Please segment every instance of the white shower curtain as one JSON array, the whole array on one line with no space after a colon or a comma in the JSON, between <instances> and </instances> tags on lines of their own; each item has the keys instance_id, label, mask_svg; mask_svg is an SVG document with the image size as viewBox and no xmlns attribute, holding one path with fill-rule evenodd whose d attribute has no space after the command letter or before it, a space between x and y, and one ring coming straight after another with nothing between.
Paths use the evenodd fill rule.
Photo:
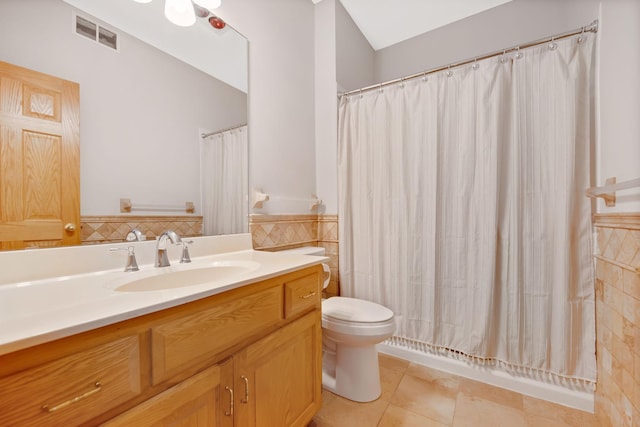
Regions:
<instances>
[{"instance_id":1,"label":"white shower curtain","mask_svg":"<svg viewBox=\"0 0 640 427\"><path fill-rule=\"evenodd\" d=\"M248 150L247 125L212 135L202 140L201 175L204 235L214 235L244 233L248 232Z\"/></svg>"},{"instance_id":2,"label":"white shower curtain","mask_svg":"<svg viewBox=\"0 0 640 427\"><path fill-rule=\"evenodd\" d=\"M595 36L590 34L535 47L407 81L400 84L341 98L339 110L339 162L340 268L342 293L384 304L396 313L397 329L391 343L512 368L581 384L595 381L594 283L591 244L590 201L582 194L590 182L590 152L594 137L594 84Z\"/></svg>"}]
</instances>

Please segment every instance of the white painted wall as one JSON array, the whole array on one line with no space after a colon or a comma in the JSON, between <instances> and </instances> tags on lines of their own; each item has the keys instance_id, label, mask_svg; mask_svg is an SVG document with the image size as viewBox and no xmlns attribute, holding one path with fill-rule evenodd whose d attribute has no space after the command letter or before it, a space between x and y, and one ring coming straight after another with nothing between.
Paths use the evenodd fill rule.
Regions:
<instances>
[{"instance_id":1,"label":"white painted wall","mask_svg":"<svg viewBox=\"0 0 640 427\"><path fill-rule=\"evenodd\" d=\"M338 86L336 78L336 49L337 31L336 12L341 6L339 0L323 0L315 6L315 89L316 169L316 185L318 197L322 199L324 204L318 213L337 214L338 210L337 194L338 190L337 175L337 96Z\"/></svg>"},{"instance_id":2,"label":"white painted wall","mask_svg":"<svg viewBox=\"0 0 640 427\"><path fill-rule=\"evenodd\" d=\"M218 10L220 15L249 40L249 122L250 154L249 164L251 188L260 188L271 196L271 200L265 203L263 209L251 209L255 213L310 213L309 204L310 195L316 192L315 171L315 103L314 4L307 0L228 0Z\"/></svg>"},{"instance_id":3,"label":"white painted wall","mask_svg":"<svg viewBox=\"0 0 640 427\"><path fill-rule=\"evenodd\" d=\"M200 213L199 166L199 129L216 130L246 121L246 94L223 83L145 44L122 33L120 52L115 52L72 33L72 7L59 0L3 0L0 4L0 60L80 83L81 109L81 215L104 215L119 214L119 198L129 198L135 203L162 203L181 204L192 200Z\"/></svg>"},{"instance_id":4,"label":"white painted wall","mask_svg":"<svg viewBox=\"0 0 640 427\"><path fill-rule=\"evenodd\" d=\"M315 60L316 178L317 196L323 200L323 206L318 212L329 214L338 214L337 132L338 120L337 108L338 102L337 93L366 86L375 83L374 72L375 52L342 5L339 0L322 0L315 5Z\"/></svg>"},{"instance_id":5,"label":"white painted wall","mask_svg":"<svg viewBox=\"0 0 640 427\"><path fill-rule=\"evenodd\" d=\"M340 1L335 1L335 36L336 44L335 49L337 77L338 84L342 91L349 91L371 85L377 82L375 75L375 59L376 53L359 29ZM323 20L323 23L318 23L329 28L327 21Z\"/></svg>"},{"instance_id":6,"label":"white painted wall","mask_svg":"<svg viewBox=\"0 0 640 427\"><path fill-rule=\"evenodd\" d=\"M513 1L434 30L376 52L375 65L375 77L378 82L387 81L471 58L498 50L515 46L583 26L598 18L598 0L514 0Z\"/></svg>"},{"instance_id":7,"label":"white painted wall","mask_svg":"<svg viewBox=\"0 0 640 427\"><path fill-rule=\"evenodd\" d=\"M602 186L607 178L615 176L618 182L640 178L640 0L603 0L602 5L600 40L600 137L597 182ZM607 208L602 201L598 201L598 211L603 213L612 212L640 212L640 188L617 193L617 202L615 207Z\"/></svg>"}]
</instances>

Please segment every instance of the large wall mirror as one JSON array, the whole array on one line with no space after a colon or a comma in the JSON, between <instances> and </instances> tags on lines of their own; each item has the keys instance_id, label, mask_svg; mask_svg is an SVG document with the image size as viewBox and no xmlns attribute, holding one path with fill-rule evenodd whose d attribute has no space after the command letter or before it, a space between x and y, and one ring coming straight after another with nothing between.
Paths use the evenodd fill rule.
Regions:
<instances>
[{"instance_id":1,"label":"large wall mirror","mask_svg":"<svg viewBox=\"0 0 640 427\"><path fill-rule=\"evenodd\" d=\"M80 90L79 114L80 154L80 215L85 216L121 216L121 199L130 199L134 215L190 215L172 209L191 201L196 209L191 215L203 215L204 234L226 234L247 231L247 160L246 130L247 114L248 41L228 24L222 29L215 29L207 17L199 17L193 26L177 27L164 17L164 0L155 0L145 4L130 0L3 0L0 4L0 61L78 83ZM236 132L245 132L244 149L227 149L216 143L224 133L237 138ZM14 201L0 178L5 204ZM214 180L233 181L233 190ZM89 37L95 28L99 34L96 40ZM203 187L202 181L212 182L208 189ZM217 192L212 200L205 192ZM44 158L41 165L46 169L49 162Z\"/></svg>"}]
</instances>

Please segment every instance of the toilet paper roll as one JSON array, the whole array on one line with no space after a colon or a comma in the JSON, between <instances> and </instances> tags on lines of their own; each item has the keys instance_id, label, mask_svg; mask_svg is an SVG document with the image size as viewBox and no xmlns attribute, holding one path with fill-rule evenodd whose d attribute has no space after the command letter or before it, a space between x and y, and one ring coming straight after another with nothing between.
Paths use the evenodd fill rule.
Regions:
<instances>
[{"instance_id":1,"label":"toilet paper roll","mask_svg":"<svg viewBox=\"0 0 640 427\"><path fill-rule=\"evenodd\" d=\"M327 264L323 263L322 266L324 272L323 277L323 289L325 289L328 287L331 275L330 267Z\"/></svg>"}]
</instances>

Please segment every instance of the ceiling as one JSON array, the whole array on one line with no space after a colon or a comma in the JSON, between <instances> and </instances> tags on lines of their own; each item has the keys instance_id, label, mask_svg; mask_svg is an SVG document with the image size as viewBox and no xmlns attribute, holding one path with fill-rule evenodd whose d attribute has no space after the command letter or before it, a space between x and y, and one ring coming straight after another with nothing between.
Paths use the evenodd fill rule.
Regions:
<instances>
[{"instance_id":1,"label":"ceiling","mask_svg":"<svg viewBox=\"0 0 640 427\"><path fill-rule=\"evenodd\" d=\"M342 4L368 41L375 50L381 49L456 21L508 2L512 0L370 0L340 0Z\"/></svg>"},{"instance_id":2,"label":"ceiling","mask_svg":"<svg viewBox=\"0 0 640 427\"><path fill-rule=\"evenodd\" d=\"M248 43L244 37L229 26L222 31L214 30L205 19L199 19L196 24L190 27L179 27L169 22L164 16L164 1L153 1L147 4L143 4L130 0L63 0L67 3L107 23L116 29L126 32L139 39L246 93L248 89Z\"/></svg>"}]
</instances>

